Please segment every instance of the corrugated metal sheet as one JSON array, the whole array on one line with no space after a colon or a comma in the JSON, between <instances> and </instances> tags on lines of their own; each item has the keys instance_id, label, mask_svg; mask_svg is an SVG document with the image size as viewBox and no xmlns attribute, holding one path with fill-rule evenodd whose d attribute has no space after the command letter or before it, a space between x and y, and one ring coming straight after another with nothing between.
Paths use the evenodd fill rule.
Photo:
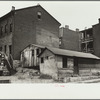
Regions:
<instances>
[{"instance_id":1,"label":"corrugated metal sheet","mask_svg":"<svg viewBox=\"0 0 100 100\"><path fill-rule=\"evenodd\" d=\"M67 56L76 57L84 58L97 59L99 60L100 58L92 54L88 53L79 52L75 51L67 50L56 48L48 47L46 48L54 53L54 54Z\"/></svg>"}]
</instances>

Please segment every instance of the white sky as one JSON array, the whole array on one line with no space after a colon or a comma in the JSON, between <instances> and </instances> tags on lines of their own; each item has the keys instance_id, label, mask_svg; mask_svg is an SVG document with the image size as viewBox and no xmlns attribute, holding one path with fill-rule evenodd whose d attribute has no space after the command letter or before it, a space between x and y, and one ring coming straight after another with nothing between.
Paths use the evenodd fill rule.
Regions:
<instances>
[{"instance_id":1,"label":"white sky","mask_svg":"<svg viewBox=\"0 0 100 100\"><path fill-rule=\"evenodd\" d=\"M77 28L79 28L81 30L85 29L85 27L89 28L93 25L98 23L98 18L100 18L100 1L79 1L81 2L77 1L0 1L0 17L9 12L10 11L12 6L15 6L16 9L18 9L31 6L37 5L38 3L45 9L54 17L63 25L61 26L69 25L69 28L75 30Z\"/></svg>"}]
</instances>

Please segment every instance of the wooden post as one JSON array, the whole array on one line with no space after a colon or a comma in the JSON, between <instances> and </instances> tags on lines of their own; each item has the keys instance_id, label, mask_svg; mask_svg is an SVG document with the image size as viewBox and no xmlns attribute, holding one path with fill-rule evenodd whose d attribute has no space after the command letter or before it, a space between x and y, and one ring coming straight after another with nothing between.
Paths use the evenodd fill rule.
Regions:
<instances>
[{"instance_id":1,"label":"wooden post","mask_svg":"<svg viewBox=\"0 0 100 100\"><path fill-rule=\"evenodd\" d=\"M36 66L36 62L37 54L36 50L38 49L34 48L34 66Z\"/></svg>"}]
</instances>

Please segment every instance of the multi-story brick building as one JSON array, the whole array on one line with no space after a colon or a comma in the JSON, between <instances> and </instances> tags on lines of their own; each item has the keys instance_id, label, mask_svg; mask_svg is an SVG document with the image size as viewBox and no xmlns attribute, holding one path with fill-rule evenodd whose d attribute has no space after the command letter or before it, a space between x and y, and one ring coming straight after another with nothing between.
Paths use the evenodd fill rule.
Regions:
<instances>
[{"instance_id":1,"label":"multi-story brick building","mask_svg":"<svg viewBox=\"0 0 100 100\"><path fill-rule=\"evenodd\" d=\"M66 27L61 27L59 31L60 43L60 48L69 50L80 51L80 34L79 29L76 29L76 31L69 29L69 26L67 25L64 26Z\"/></svg>"},{"instance_id":2,"label":"multi-story brick building","mask_svg":"<svg viewBox=\"0 0 100 100\"><path fill-rule=\"evenodd\" d=\"M15 10L15 7L12 7L12 10L7 14L0 18L0 50L4 51L7 55L11 54L14 60L19 60L20 58L20 53L24 48L30 44L35 44L42 45L46 46L59 47L59 27L61 24L52 16L42 7L40 5L36 5L36 6L26 8Z\"/></svg>"},{"instance_id":3,"label":"multi-story brick building","mask_svg":"<svg viewBox=\"0 0 100 100\"><path fill-rule=\"evenodd\" d=\"M100 20L99 18L99 23L95 25L92 26L92 28L86 29L81 31L82 35L81 42L81 50L82 52L86 52L91 53L99 57L100 57L100 45L99 47L100 39Z\"/></svg>"}]
</instances>

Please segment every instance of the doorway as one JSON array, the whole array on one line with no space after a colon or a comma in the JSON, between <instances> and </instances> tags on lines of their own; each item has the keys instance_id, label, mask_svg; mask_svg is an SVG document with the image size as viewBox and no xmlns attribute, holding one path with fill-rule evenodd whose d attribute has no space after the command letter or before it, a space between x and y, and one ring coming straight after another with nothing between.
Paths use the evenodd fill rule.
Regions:
<instances>
[{"instance_id":1,"label":"doorway","mask_svg":"<svg viewBox=\"0 0 100 100\"><path fill-rule=\"evenodd\" d=\"M79 74L79 69L78 62L78 58L74 58L74 74Z\"/></svg>"},{"instance_id":2,"label":"doorway","mask_svg":"<svg viewBox=\"0 0 100 100\"><path fill-rule=\"evenodd\" d=\"M63 68L67 68L67 57L64 56L63 59Z\"/></svg>"}]
</instances>

